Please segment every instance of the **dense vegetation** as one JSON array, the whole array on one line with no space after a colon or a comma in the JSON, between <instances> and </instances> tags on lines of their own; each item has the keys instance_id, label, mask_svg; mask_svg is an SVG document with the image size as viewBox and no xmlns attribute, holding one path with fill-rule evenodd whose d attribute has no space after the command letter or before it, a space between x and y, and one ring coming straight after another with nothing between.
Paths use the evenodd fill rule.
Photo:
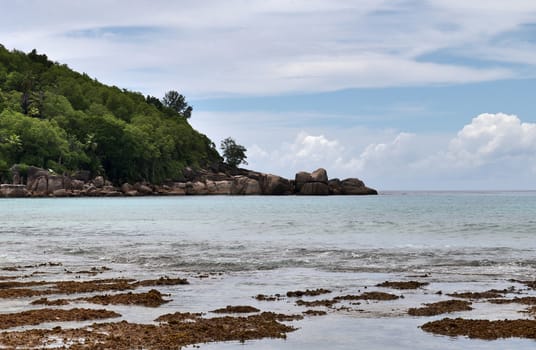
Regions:
<instances>
[{"instance_id":1,"label":"dense vegetation","mask_svg":"<svg viewBox=\"0 0 536 350\"><path fill-rule=\"evenodd\" d=\"M232 167L236 167L241 164L248 164L246 160L247 158L246 152L247 150L244 146L237 144L233 138L229 137L221 141L220 147L222 151L223 156L227 164Z\"/></svg>"},{"instance_id":2,"label":"dense vegetation","mask_svg":"<svg viewBox=\"0 0 536 350\"><path fill-rule=\"evenodd\" d=\"M144 180L155 183L180 177L185 166L200 166L222 160L210 139L194 130L187 121L193 111L182 95L175 92L168 93L163 100L103 84L85 74L80 74L63 65L49 61L47 56L33 51L27 54L19 51L9 51L0 44L0 177L6 177L7 171L13 164L26 164L54 170L58 173L67 173L78 170L89 170L94 175L104 175L115 183Z\"/></svg>"}]
</instances>

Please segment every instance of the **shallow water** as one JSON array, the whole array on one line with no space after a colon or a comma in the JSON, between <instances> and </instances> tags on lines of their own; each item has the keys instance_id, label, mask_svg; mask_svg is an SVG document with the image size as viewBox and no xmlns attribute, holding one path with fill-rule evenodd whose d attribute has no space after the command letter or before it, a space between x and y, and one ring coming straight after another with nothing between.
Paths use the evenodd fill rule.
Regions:
<instances>
[{"instance_id":1,"label":"shallow water","mask_svg":"<svg viewBox=\"0 0 536 350\"><path fill-rule=\"evenodd\" d=\"M413 275L429 274L425 281L432 282L423 293L404 292L406 298L396 303L371 303L365 312L341 312L322 317L313 317L294 323L301 329L289 335L288 340L264 340L245 343L248 349L288 348L297 349L353 349L357 345L377 349L451 349L468 347L478 349L533 348L535 342L523 340L480 341L432 336L417 328L429 319L404 316L407 307L438 299L434 291L489 289L509 286L507 279L532 279L536 271L536 192L494 193L399 193L368 197L163 197L140 198L0 199L0 266L23 265L56 261L75 271L103 265L113 268L110 276L137 276L187 275L192 285L169 288L174 300L161 309L117 309L128 321L147 322L168 311L207 311L230 304L246 304L265 309L293 312L297 310L293 302L262 303L250 298L257 294L283 293L289 290L324 287L347 293L372 286L384 280L406 279ZM481 307L471 317L520 317L514 306L512 310ZM244 347L238 343L202 345L208 349L226 349ZM206 279L195 279L198 272L223 272ZM19 308L17 302L1 301L5 311Z\"/></svg>"}]
</instances>

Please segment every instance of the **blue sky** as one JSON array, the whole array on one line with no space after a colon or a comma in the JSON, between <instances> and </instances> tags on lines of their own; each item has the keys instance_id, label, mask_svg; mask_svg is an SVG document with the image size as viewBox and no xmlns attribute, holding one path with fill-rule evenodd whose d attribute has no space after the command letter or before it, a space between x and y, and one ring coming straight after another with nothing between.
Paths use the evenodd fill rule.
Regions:
<instances>
[{"instance_id":1,"label":"blue sky","mask_svg":"<svg viewBox=\"0 0 536 350\"><path fill-rule=\"evenodd\" d=\"M536 118L533 94L536 89L536 3L532 1L467 0L393 1L363 0L284 0L110 1L29 0L22 2L0 0L0 42L7 47L28 51L34 48L53 59L107 83L160 97L169 89L180 90L194 108L191 124L217 142L230 135L247 148L250 168L291 177L298 171L325 167L331 177L358 177L380 190L399 189L536 189Z\"/></svg>"}]
</instances>

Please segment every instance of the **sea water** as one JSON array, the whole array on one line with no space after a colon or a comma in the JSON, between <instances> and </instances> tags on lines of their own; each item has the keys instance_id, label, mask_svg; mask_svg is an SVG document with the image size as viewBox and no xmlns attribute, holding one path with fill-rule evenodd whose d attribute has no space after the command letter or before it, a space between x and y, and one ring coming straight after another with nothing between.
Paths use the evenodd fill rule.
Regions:
<instances>
[{"instance_id":1,"label":"sea water","mask_svg":"<svg viewBox=\"0 0 536 350\"><path fill-rule=\"evenodd\" d=\"M244 346L250 349L353 349L357 346L373 349L508 349L533 348L536 343L526 340L483 341L433 336L423 332L417 327L430 319L408 317L405 312L409 302L423 302L437 291L485 289L509 286L509 279L533 279L536 271L536 192L391 192L377 196L283 197L258 196L240 197L221 196L117 198L0 199L0 266L26 265L52 261L74 270L97 266L111 266L114 276L189 276L191 284L173 292L173 302L165 306L169 311L206 311L227 305L249 305L284 312L296 311L294 304L288 301L268 304L254 300L253 295L283 293L289 290L321 287L351 294L385 280L407 279L413 276L427 276L429 293L407 291L404 303L381 303L369 306L367 312L341 312L306 319L295 323L299 330L289 334L287 340L263 340L248 342ZM144 308L124 309L116 307L129 321L149 322L165 311ZM516 317L517 309L498 313L491 307L476 310L476 316L484 318ZM243 344L230 342L202 345L207 349L228 349L243 348ZM3 310L18 310L24 307L21 303L2 301ZM212 278L194 279L196 275L208 273Z\"/></svg>"}]
</instances>

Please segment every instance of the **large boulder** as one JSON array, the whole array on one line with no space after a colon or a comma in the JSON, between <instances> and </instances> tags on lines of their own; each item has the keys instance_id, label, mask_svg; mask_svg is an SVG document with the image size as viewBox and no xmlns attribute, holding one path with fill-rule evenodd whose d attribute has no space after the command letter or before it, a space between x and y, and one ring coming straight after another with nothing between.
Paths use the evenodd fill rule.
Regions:
<instances>
[{"instance_id":1,"label":"large boulder","mask_svg":"<svg viewBox=\"0 0 536 350\"><path fill-rule=\"evenodd\" d=\"M296 173L295 178L295 188L296 192L300 192L303 185L307 183L312 181L312 178L310 173L303 171Z\"/></svg>"},{"instance_id":2,"label":"large boulder","mask_svg":"<svg viewBox=\"0 0 536 350\"><path fill-rule=\"evenodd\" d=\"M189 167L185 167L182 172L185 179L189 181L192 181L197 178L198 174L198 172Z\"/></svg>"},{"instance_id":3,"label":"large boulder","mask_svg":"<svg viewBox=\"0 0 536 350\"><path fill-rule=\"evenodd\" d=\"M328 177L326 169L320 168L311 173L311 182L319 182L327 184L328 182Z\"/></svg>"},{"instance_id":4,"label":"large boulder","mask_svg":"<svg viewBox=\"0 0 536 350\"><path fill-rule=\"evenodd\" d=\"M247 182L247 183L244 194L247 195L258 195L262 194L262 191L259 183L257 180L249 178Z\"/></svg>"},{"instance_id":5,"label":"large boulder","mask_svg":"<svg viewBox=\"0 0 536 350\"><path fill-rule=\"evenodd\" d=\"M0 187L0 197L14 198L21 197L28 197L29 193L25 186L23 185L1 184Z\"/></svg>"},{"instance_id":6,"label":"large boulder","mask_svg":"<svg viewBox=\"0 0 536 350\"><path fill-rule=\"evenodd\" d=\"M374 189L366 187L362 181L355 178L345 179L345 180L341 181L341 194L348 195L374 195L378 192Z\"/></svg>"},{"instance_id":7,"label":"large boulder","mask_svg":"<svg viewBox=\"0 0 536 350\"><path fill-rule=\"evenodd\" d=\"M269 174L265 174L261 178L260 184L262 190L262 194L269 195L287 195L293 193L293 189L289 180L276 175Z\"/></svg>"},{"instance_id":8,"label":"large boulder","mask_svg":"<svg viewBox=\"0 0 536 350\"><path fill-rule=\"evenodd\" d=\"M232 189L233 183L235 181L227 180L222 180L218 181L214 181L215 186L217 190L212 194L221 195L228 195L232 193Z\"/></svg>"},{"instance_id":9,"label":"large boulder","mask_svg":"<svg viewBox=\"0 0 536 350\"><path fill-rule=\"evenodd\" d=\"M35 195L44 195L48 193L48 181L47 176L42 176L35 178L30 182L29 180L27 188Z\"/></svg>"},{"instance_id":10,"label":"large boulder","mask_svg":"<svg viewBox=\"0 0 536 350\"><path fill-rule=\"evenodd\" d=\"M62 188L61 189L57 189L52 192L52 195L55 197L66 197L70 196L70 194L66 189Z\"/></svg>"},{"instance_id":11,"label":"large boulder","mask_svg":"<svg viewBox=\"0 0 536 350\"><path fill-rule=\"evenodd\" d=\"M55 175L49 175L47 178L48 185L47 190L48 193L52 193L57 190L61 189L65 189L64 181L64 177L63 176Z\"/></svg>"},{"instance_id":12,"label":"large boulder","mask_svg":"<svg viewBox=\"0 0 536 350\"><path fill-rule=\"evenodd\" d=\"M40 177L47 177L52 174L47 170L40 168L32 166L29 166L26 171L27 177L27 183L28 185L33 182L34 182L34 180Z\"/></svg>"},{"instance_id":13,"label":"large boulder","mask_svg":"<svg viewBox=\"0 0 536 350\"><path fill-rule=\"evenodd\" d=\"M197 182L187 182L186 185L186 194L189 195L204 195L208 194L208 191L205 183L200 181L195 181Z\"/></svg>"},{"instance_id":14,"label":"large boulder","mask_svg":"<svg viewBox=\"0 0 536 350\"><path fill-rule=\"evenodd\" d=\"M84 186L84 182L80 180L78 180L74 179L70 181L70 186L72 190L82 190Z\"/></svg>"},{"instance_id":15,"label":"large boulder","mask_svg":"<svg viewBox=\"0 0 536 350\"><path fill-rule=\"evenodd\" d=\"M142 195L151 195L154 193L152 188L145 184L138 183L134 186L138 193Z\"/></svg>"},{"instance_id":16,"label":"large boulder","mask_svg":"<svg viewBox=\"0 0 536 350\"><path fill-rule=\"evenodd\" d=\"M296 174L295 179L295 193L302 195L325 195L329 194L328 178L326 169L320 168L311 173L305 172L300 172Z\"/></svg>"},{"instance_id":17,"label":"large boulder","mask_svg":"<svg viewBox=\"0 0 536 350\"><path fill-rule=\"evenodd\" d=\"M217 185L216 187L215 181L210 180L206 180L205 183L206 190L208 194L216 194L217 190Z\"/></svg>"},{"instance_id":18,"label":"large boulder","mask_svg":"<svg viewBox=\"0 0 536 350\"><path fill-rule=\"evenodd\" d=\"M304 195L328 195L329 193L329 189L328 185L322 182L308 182L303 185L299 193L299 194Z\"/></svg>"},{"instance_id":19,"label":"large boulder","mask_svg":"<svg viewBox=\"0 0 536 350\"><path fill-rule=\"evenodd\" d=\"M231 194L236 195L258 195L262 194L261 186L257 180L240 175L234 176L234 180L232 184Z\"/></svg>"},{"instance_id":20,"label":"large boulder","mask_svg":"<svg viewBox=\"0 0 536 350\"><path fill-rule=\"evenodd\" d=\"M93 179L93 184L94 182L95 187L100 188L102 188L105 184L105 180L103 176L98 176Z\"/></svg>"},{"instance_id":21,"label":"large boulder","mask_svg":"<svg viewBox=\"0 0 536 350\"><path fill-rule=\"evenodd\" d=\"M341 181L337 178L333 178L335 179L331 179L328 181L329 193L332 195L341 195L342 193L342 186Z\"/></svg>"},{"instance_id":22,"label":"large boulder","mask_svg":"<svg viewBox=\"0 0 536 350\"><path fill-rule=\"evenodd\" d=\"M121 186L121 193L122 191L125 195L127 193L135 190L133 186L129 183L123 183Z\"/></svg>"},{"instance_id":23,"label":"large boulder","mask_svg":"<svg viewBox=\"0 0 536 350\"><path fill-rule=\"evenodd\" d=\"M169 195L185 195L186 193L186 183L182 182L170 182L169 185L170 188Z\"/></svg>"},{"instance_id":24,"label":"large boulder","mask_svg":"<svg viewBox=\"0 0 536 350\"><path fill-rule=\"evenodd\" d=\"M113 197L117 197L122 195L122 194L118 189L113 186L109 185L106 185L99 189L98 190L99 196Z\"/></svg>"}]
</instances>

